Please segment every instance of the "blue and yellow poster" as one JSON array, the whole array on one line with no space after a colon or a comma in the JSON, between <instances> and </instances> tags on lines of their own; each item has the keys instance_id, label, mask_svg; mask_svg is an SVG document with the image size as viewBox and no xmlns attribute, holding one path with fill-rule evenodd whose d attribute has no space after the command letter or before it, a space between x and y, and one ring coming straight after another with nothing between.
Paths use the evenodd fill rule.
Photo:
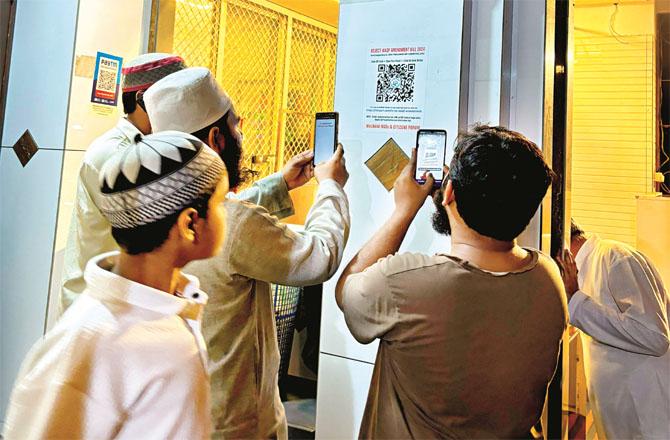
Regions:
<instances>
[{"instance_id":1,"label":"blue and yellow poster","mask_svg":"<svg viewBox=\"0 0 670 440\"><path fill-rule=\"evenodd\" d=\"M122 62L122 58L101 52L97 52L93 82L93 88L91 98L91 102L95 104L101 104L111 106L117 106L121 76Z\"/></svg>"}]
</instances>

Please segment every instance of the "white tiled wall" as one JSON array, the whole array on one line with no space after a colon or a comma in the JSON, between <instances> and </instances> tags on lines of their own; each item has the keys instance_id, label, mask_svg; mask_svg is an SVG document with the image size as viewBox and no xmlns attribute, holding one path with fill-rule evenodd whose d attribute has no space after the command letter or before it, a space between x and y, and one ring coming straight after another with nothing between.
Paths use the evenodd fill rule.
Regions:
<instances>
[{"instance_id":1,"label":"white tiled wall","mask_svg":"<svg viewBox=\"0 0 670 440\"><path fill-rule=\"evenodd\" d=\"M0 311L2 315L0 377L2 381L0 414L4 417L5 406L20 364L31 345L41 337L44 329L55 224L63 150L39 151L24 169L11 149L4 148L0 161L0 196L2 217L0 221L0 244L2 251L0 258L0 293L2 300Z\"/></svg>"},{"instance_id":2,"label":"white tiled wall","mask_svg":"<svg viewBox=\"0 0 670 440\"><path fill-rule=\"evenodd\" d=\"M0 420L3 420L8 397L20 363L30 347L42 334L44 326L62 163L78 0L22 0L17 4L4 127L0 165L0 245L2 252L0 259L0 319L2 341L0 361ZM28 127L41 149L24 169L10 147Z\"/></svg>"},{"instance_id":3,"label":"white tiled wall","mask_svg":"<svg viewBox=\"0 0 670 440\"><path fill-rule=\"evenodd\" d=\"M92 82L91 76L72 76L74 55L95 56L97 50L122 56L125 60L137 56L141 49L142 15L147 0L115 0L115 7L110 9L108 0L58 0L22 0L17 7L0 164L0 214L0 296L1 358L0 379L0 422L4 419L5 408L18 368L28 349L43 334L50 288L57 294L51 297L50 311L57 310L61 260L74 201L77 172L85 150L90 141L115 124L120 112L115 110L110 116L101 116L93 112L89 101ZM21 167L10 147L26 128L30 129L41 150L25 169Z\"/></svg>"},{"instance_id":4,"label":"white tiled wall","mask_svg":"<svg viewBox=\"0 0 670 440\"><path fill-rule=\"evenodd\" d=\"M372 375L374 365L369 363L351 360L331 355L322 355L320 358L319 375L322 379L319 383L319 395L324 395L328 398L319 398L317 404L317 438L322 439L353 439L358 438L358 432L365 407L367 392Z\"/></svg>"}]
</instances>

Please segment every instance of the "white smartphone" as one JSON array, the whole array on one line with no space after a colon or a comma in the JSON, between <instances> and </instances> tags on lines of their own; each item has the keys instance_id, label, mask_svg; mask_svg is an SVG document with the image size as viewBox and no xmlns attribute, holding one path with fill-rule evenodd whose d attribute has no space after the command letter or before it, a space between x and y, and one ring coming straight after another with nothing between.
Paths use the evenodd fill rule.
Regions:
<instances>
[{"instance_id":1,"label":"white smartphone","mask_svg":"<svg viewBox=\"0 0 670 440\"><path fill-rule=\"evenodd\" d=\"M314 152L313 161L314 165L330 160L337 147L338 125L338 113L334 112L329 112L325 113L316 113L315 120L314 143Z\"/></svg>"},{"instance_id":2,"label":"white smartphone","mask_svg":"<svg viewBox=\"0 0 670 440\"><path fill-rule=\"evenodd\" d=\"M444 173L443 169L446 156L446 146L447 134L446 130L438 129L420 129L417 133L416 147L417 149L417 163L415 173L415 180L420 183L425 183L424 175L428 173L432 174L435 181L434 186L440 187L444 178Z\"/></svg>"}]
</instances>

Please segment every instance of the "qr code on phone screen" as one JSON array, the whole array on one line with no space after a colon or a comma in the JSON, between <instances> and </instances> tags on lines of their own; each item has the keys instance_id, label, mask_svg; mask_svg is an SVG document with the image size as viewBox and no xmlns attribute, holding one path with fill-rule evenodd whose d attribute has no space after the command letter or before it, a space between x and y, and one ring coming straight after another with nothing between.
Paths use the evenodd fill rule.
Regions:
<instances>
[{"instance_id":1,"label":"qr code on phone screen","mask_svg":"<svg viewBox=\"0 0 670 440\"><path fill-rule=\"evenodd\" d=\"M100 69L96 86L98 90L109 92L115 92L116 88L116 84L117 72L110 70Z\"/></svg>"},{"instance_id":2,"label":"qr code on phone screen","mask_svg":"<svg viewBox=\"0 0 670 440\"><path fill-rule=\"evenodd\" d=\"M377 70L376 102L412 102L414 99L415 73L415 63L397 63L395 64L379 64Z\"/></svg>"}]
</instances>

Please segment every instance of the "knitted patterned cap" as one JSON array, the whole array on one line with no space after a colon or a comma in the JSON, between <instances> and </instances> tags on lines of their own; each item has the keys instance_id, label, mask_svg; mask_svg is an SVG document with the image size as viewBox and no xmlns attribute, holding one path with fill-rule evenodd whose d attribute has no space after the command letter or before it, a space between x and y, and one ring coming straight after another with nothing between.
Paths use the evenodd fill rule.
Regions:
<instances>
[{"instance_id":1,"label":"knitted patterned cap","mask_svg":"<svg viewBox=\"0 0 670 440\"><path fill-rule=\"evenodd\" d=\"M170 74L186 68L184 61L181 57L172 54L160 53L148 53L138 57L126 64L122 70L123 75L122 86L122 92L127 92L145 90L156 82Z\"/></svg>"},{"instance_id":2,"label":"knitted patterned cap","mask_svg":"<svg viewBox=\"0 0 670 440\"><path fill-rule=\"evenodd\" d=\"M134 143L127 148L117 152L104 163L99 175L101 192L100 210L114 228L128 229L155 222L186 208L203 195L212 193L222 178L227 180L225 167L218 154L194 136L176 131L167 131L143 137L138 135Z\"/></svg>"}]
</instances>

